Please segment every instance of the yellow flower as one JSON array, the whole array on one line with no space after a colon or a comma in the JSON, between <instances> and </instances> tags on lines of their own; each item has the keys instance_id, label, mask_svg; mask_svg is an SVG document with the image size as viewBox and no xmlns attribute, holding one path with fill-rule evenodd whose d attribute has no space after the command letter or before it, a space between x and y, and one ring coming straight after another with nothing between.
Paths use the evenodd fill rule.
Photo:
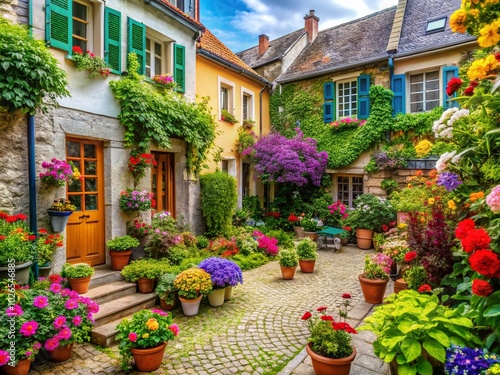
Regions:
<instances>
[{"instance_id":1,"label":"yellow flower","mask_svg":"<svg viewBox=\"0 0 500 375\"><path fill-rule=\"evenodd\" d=\"M477 17L479 13L479 9L470 9L468 12L468 14L474 17Z\"/></svg>"},{"instance_id":2,"label":"yellow flower","mask_svg":"<svg viewBox=\"0 0 500 375\"><path fill-rule=\"evenodd\" d=\"M464 9L457 9L450 17L450 22L449 20L451 30L454 32L465 33L466 31L466 25L465 25L467 13Z\"/></svg>"},{"instance_id":3,"label":"yellow flower","mask_svg":"<svg viewBox=\"0 0 500 375\"><path fill-rule=\"evenodd\" d=\"M144 333L142 336L142 338L146 339L149 338L149 333Z\"/></svg>"},{"instance_id":4,"label":"yellow flower","mask_svg":"<svg viewBox=\"0 0 500 375\"><path fill-rule=\"evenodd\" d=\"M430 152L432 147L433 146L431 142L427 140L421 140L415 147L417 157L423 157L427 156Z\"/></svg>"},{"instance_id":5,"label":"yellow flower","mask_svg":"<svg viewBox=\"0 0 500 375\"><path fill-rule=\"evenodd\" d=\"M428 204L431 205L433 205L435 201L434 198L429 198L428 200Z\"/></svg>"},{"instance_id":6,"label":"yellow flower","mask_svg":"<svg viewBox=\"0 0 500 375\"><path fill-rule=\"evenodd\" d=\"M480 47L485 48L489 47L494 46L500 41L499 26L499 20L497 20L492 23L493 24L485 25L479 32L481 36L478 37L478 43Z\"/></svg>"},{"instance_id":7,"label":"yellow flower","mask_svg":"<svg viewBox=\"0 0 500 375\"><path fill-rule=\"evenodd\" d=\"M158 329L159 328L159 324L156 319L152 318L150 318L146 323L146 327L147 325L148 329L154 331Z\"/></svg>"},{"instance_id":8,"label":"yellow flower","mask_svg":"<svg viewBox=\"0 0 500 375\"><path fill-rule=\"evenodd\" d=\"M402 229L400 230L406 229L407 225L406 223L402 223L398 224L398 229Z\"/></svg>"},{"instance_id":9,"label":"yellow flower","mask_svg":"<svg viewBox=\"0 0 500 375\"><path fill-rule=\"evenodd\" d=\"M456 209L456 205L454 201L453 200L449 200L448 203L448 208L452 210L455 210Z\"/></svg>"},{"instance_id":10,"label":"yellow flower","mask_svg":"<svg viewBox=\"0 0 500 375\"><path fill-rule=\"evenodd\" d=\"M486 73L483 65L484 61L483 59L479 59L479 60L474 61L469 68L467 74L468 78L472 81L477 79L478 80L485 78L487 74Z\"/></svg>"},{"instance_id":11,"label":"yellow flower","mask_svg":"<svg viewBox=\"0 0 500 375\"><path fill-rule=\"evenodd\" d=\"M78 180L81 176L81 174L77 168L74 168L73 171L73 178L74 180Z\"/></svg>"}]
</instances>

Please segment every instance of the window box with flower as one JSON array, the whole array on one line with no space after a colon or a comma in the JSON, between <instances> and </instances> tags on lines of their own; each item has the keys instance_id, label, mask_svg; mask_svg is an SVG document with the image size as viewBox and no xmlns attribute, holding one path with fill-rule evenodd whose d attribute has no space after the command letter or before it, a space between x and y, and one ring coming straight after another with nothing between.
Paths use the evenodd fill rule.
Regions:
<instances>
[{"instance_id":1,"label":"window box with flower","mask_svg":"<svg viewBox=\"0 0 500 375\"><path fill-rule=\"evenodd\" d=\"M150 209L155 207L156 203L153 198L154 194L146 191L147 190L139 190L128 188L120 193L120 199L119 203L120 207L123 211L128 212L146 211Z\"/></svg>"},{"instance_id":2,"label":"window box with flower","mask_svg":"<svg viewBox=\"0 0 500 375\"><path fill-rule=\"evenodd\" d=\"M227 110L223 109L221 111L221 121L227 122L231 124L235 124L239 122L238 121L234 115Z\"/></svg>"},{"instance_id":3,"label":"window box with flower","mask_svg":"<svg viewBox=\"0 0 500 375\"><path fill-rule=\"evenodd\" d=\"M78 46L74 46L72 49L73 53L71 58L75 65L77 71L89 70L88 78L93 78L99 75L106 77L110 74L110 68L103 58L97 56L90 51L83 52L83 50Z\"/></svg>"},{"instance_id":4,"label":"window box with flower","mask_svg":"<svg viewBox=\"0 0 500 375\"><path fill-rule=\"evenodd\" d=\"M167 90L174 90L177 86L177 84L171 74L159 74L161 75L156 75L152 77L152 80L160 91Z\"/></svg>"}]
</instances>

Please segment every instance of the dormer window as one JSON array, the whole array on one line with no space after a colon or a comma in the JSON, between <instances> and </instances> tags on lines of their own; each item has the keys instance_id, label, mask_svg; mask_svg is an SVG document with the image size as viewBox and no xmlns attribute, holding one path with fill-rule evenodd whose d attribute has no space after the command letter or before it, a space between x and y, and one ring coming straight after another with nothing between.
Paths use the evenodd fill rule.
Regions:
<instances>
[{"instance_id":1,"label":"dormer window","mask_svg":"<svg viewBox=\"0 0 500 375\"><path fill-rule=\"evenodd\" d=\"M428 20L427 24L426 33L428 34L437 32L444 31L446 23L446 16L438 18L432 20Z\"/></svg>"}]
</instances>

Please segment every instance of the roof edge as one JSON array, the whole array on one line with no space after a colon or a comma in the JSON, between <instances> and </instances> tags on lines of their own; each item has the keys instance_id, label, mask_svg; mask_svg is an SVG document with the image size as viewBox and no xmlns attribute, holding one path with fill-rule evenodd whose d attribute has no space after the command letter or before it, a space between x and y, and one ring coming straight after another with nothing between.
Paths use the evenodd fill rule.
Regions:
<instances>
[{"instance_id":1,"label":"roof edge","mask_svg":"<svg viewBox=\"0 0 500 375\"><path fill-rule=\"evenodd\" d=\"M205 28L188 17L181 14L180 11L177 11L172 8L168 6L161 0L144 0L144 3L152 5L155 8L161 11L175 19L180 23L195 32L200 32Z\"/></svg>"},{"instance_id":2,"label":"roof edge","mask_svg":"<svg viewBox=\"0 0 500 375\"><path fill-rule=\"evenodd\" d=\"M471 36L471 39L464 42L464 41L452 43L447 44L437 49L435 48L429 48L411 52L400 54L396 53L392 55L394 59L398 59L410 57L416 55L421 55L419 54L425 55L431 53L442 52L460 45L465 45L463 46L477 44L477 40L476 38Z\"/></svg>"}]
</instances>

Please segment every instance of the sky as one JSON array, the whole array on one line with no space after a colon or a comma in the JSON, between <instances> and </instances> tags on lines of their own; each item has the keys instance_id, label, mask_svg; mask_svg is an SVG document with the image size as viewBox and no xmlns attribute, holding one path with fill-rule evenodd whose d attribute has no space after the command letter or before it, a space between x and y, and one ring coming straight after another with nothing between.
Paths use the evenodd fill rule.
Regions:
<instances>
[{"instance_id":1,"label":"sky","mask_svg":"<svg viewBox=\"0 0 500 375\"><path fill-rule=\"evenodd\" d=\"M265 33L271 41L277 38L304 27L304 17L312 8L319 19L319 31L324 30L336 25L344 23L392 6L397 5L398 0L200 0L200 21L229 48L234 52L240 52L258 44L258 36Z\"/></svg>"}]
</instances>

